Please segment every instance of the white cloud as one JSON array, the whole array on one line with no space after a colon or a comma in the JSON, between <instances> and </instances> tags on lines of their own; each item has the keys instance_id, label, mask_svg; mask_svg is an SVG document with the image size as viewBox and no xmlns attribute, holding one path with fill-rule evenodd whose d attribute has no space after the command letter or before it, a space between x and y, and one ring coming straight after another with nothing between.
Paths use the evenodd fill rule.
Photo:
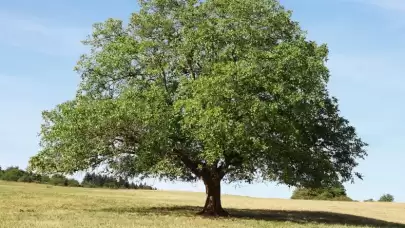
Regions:
<instances>
[{"instance_id":1,"label":"white cloud","mask_svg":"<svg viewBox=\"0 0 405 228\"><path fill-rule=\"evenodd\" d=\"M83 28L59 26L52 25L48 22L35 17L28 17L28 16L5 12L0 12L0 38L0 45L11 46L37 52L53 55L64 56L68 55L68 56L72 55L77 56L78 54L83 52L85 47L80 43L89 33L91 28Z\"/></svg>"}]
</instances>

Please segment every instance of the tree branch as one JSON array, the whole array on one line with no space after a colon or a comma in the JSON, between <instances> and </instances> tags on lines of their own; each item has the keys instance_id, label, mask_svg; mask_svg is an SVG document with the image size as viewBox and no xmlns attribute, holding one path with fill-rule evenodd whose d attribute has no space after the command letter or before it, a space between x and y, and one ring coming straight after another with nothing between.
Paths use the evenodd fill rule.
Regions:
<instances>
[{"instance_id":1,"label":"tree branch","mask_svg":"<svg viewBox=\"0 0 405 228\"><path fill-rule=\"evenodd\" d=\"M196 77L192 64L193 64L193 60L192 56L193 54L193 50L187 57L187 64L193 79L194 81L196 78Z\"/></svg>"},{"instance_id":2,"label":"tree branch","mask_svg":"<svg viewBox=\"0 0 405 228\"><path fill-rule=\"evenodd\" d=\"M166 92L169 94L169 91L167 83L167 76L163 67L159 64L159 67L161 71L162 78Z\"/></svg>"},{"instance_id":3,"label":"tree branch","mask_svg":"<svg viewBox=\"0 0 405 228\"><path fill-rule=\"evenodd\" d=\"M198 167L198 162L193 161L183 153L183 151L176 149L173 150L174 154L179 157L182 162L183 162L185 166L191 170L196 176L201 176L202 172L201 171Z\"/></svg>"}]
</instances>

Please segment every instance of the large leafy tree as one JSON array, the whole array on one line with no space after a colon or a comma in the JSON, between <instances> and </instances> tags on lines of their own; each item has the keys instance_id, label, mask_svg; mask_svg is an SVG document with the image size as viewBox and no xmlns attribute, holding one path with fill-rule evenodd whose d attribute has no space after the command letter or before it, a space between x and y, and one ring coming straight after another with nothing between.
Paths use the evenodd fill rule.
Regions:
<instances>
[{"instance_id":1,"label":"large leafy tree","mask_svg":"<svg viewBox=\"0 0 405 228\"><path fill-rule=\"evenodd\" d=\"M221 181L271 181L292 186L324 186L337 181L349 181L360 175L353 170L357 165L356 159L366 157L365 146L347 120L340 116L336 99L328 94L327 87L329 72L325 64L328 52L326 45L320 45L306 39L305 34L287 11L274 0L140 0L140 12L133 13L127 26L120 20L110 19L102 23L95 24L93 34L83 43L89 46L91 51L81 57L76 69L81 76L81 81L74 99L61 104L52 110L43 112L44 121L41 132L41 151L30 160L31 169L41 172L72 173L90 168L105 167L117 175L165 178L169 180L195 181L200 179L205 183L207 196L203 214L226 215L221 205L220 194Z\"/></svg>"}]
</instances>

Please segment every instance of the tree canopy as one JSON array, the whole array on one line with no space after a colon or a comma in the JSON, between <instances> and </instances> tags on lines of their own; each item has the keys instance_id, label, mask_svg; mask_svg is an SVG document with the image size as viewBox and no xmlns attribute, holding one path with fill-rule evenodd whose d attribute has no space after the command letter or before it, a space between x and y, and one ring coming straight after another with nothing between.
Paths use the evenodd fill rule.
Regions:
<instances>
[{"instance_id":1,"label":"tree canopy","mask_svg":"<svg viewBox=\"0 0 405 228\"><path fill-rule=\"evenodd\" d=\"M84 43L90 47L90 52L82 55L75 69L82 77L75 98L58 105L54 109L42 112L44 121L41 130L41 151L29 161L31 169L38 172L67 173L103 167L118 175L144 177L157 177L172 180L194 181L203 179L207 190L207 198L203 213L226 215L220 200L220 182L244 181L249 183L255 180L276 182L290 186L323 186L340 181L354 180L355 176L362 177L354 169L358 164L356 160L366 156L365 143L357 136L355 128L339 113L338 100L328 94L327 85L330 76L326 64L328 52L327 46L307 39L305 33L291 17L291 12L286 10L275 0L140 0L140 11L133 13L126 25L120 20L112 19L94 25L93 32Z\"/></svg>"},{"instance_id":2,"label":"tree canopy","mask_svg":"<svg viewBox=\"0 0 405 228\"><path fill-rule=\"evenodd\" d=\"M381 202L394 202L394 196L390 194L385 194L383 195L382 195L378 201Z\"/></svg>"},{"instance_id":3,"label":"tree canopy","mask_svg":"<svg viewBox=\"0 0 405 228\"><path fill-rule=\"evenodd\" d=\"M313 200L321 200L342 201L352 201L352 199L351 198L347 196L346 190L343 185L344 184L338 183L332 186L331 186L315 188L299 188L295 189L291 197L291 199Z\"/></svg>"}]
</instances>

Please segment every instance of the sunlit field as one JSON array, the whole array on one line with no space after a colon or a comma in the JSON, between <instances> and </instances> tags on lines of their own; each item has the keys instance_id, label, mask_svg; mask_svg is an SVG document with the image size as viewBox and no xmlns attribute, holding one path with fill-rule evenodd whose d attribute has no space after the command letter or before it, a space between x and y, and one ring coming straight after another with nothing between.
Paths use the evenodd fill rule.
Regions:
<instances>
[{"instance_id":1,"label":"sunlit field","mask_svg":"<svg viewBox=\"0 0 405 228\"><path fill-rule=\"evenodd\" d=\"M223 196L223 205L232 215L228 218L208 218L195 215L201 208L205 199L203 193L174 192L164 191L114 190L56 187L44 185L0 182L0 228L26 228L87 227L91 228L102 227L170 227L183 228L196 227L335 227L405 227L405 211L405 204L389 203L339 202L266 199L232 196Z\"/></svg>"}]
</instances>

